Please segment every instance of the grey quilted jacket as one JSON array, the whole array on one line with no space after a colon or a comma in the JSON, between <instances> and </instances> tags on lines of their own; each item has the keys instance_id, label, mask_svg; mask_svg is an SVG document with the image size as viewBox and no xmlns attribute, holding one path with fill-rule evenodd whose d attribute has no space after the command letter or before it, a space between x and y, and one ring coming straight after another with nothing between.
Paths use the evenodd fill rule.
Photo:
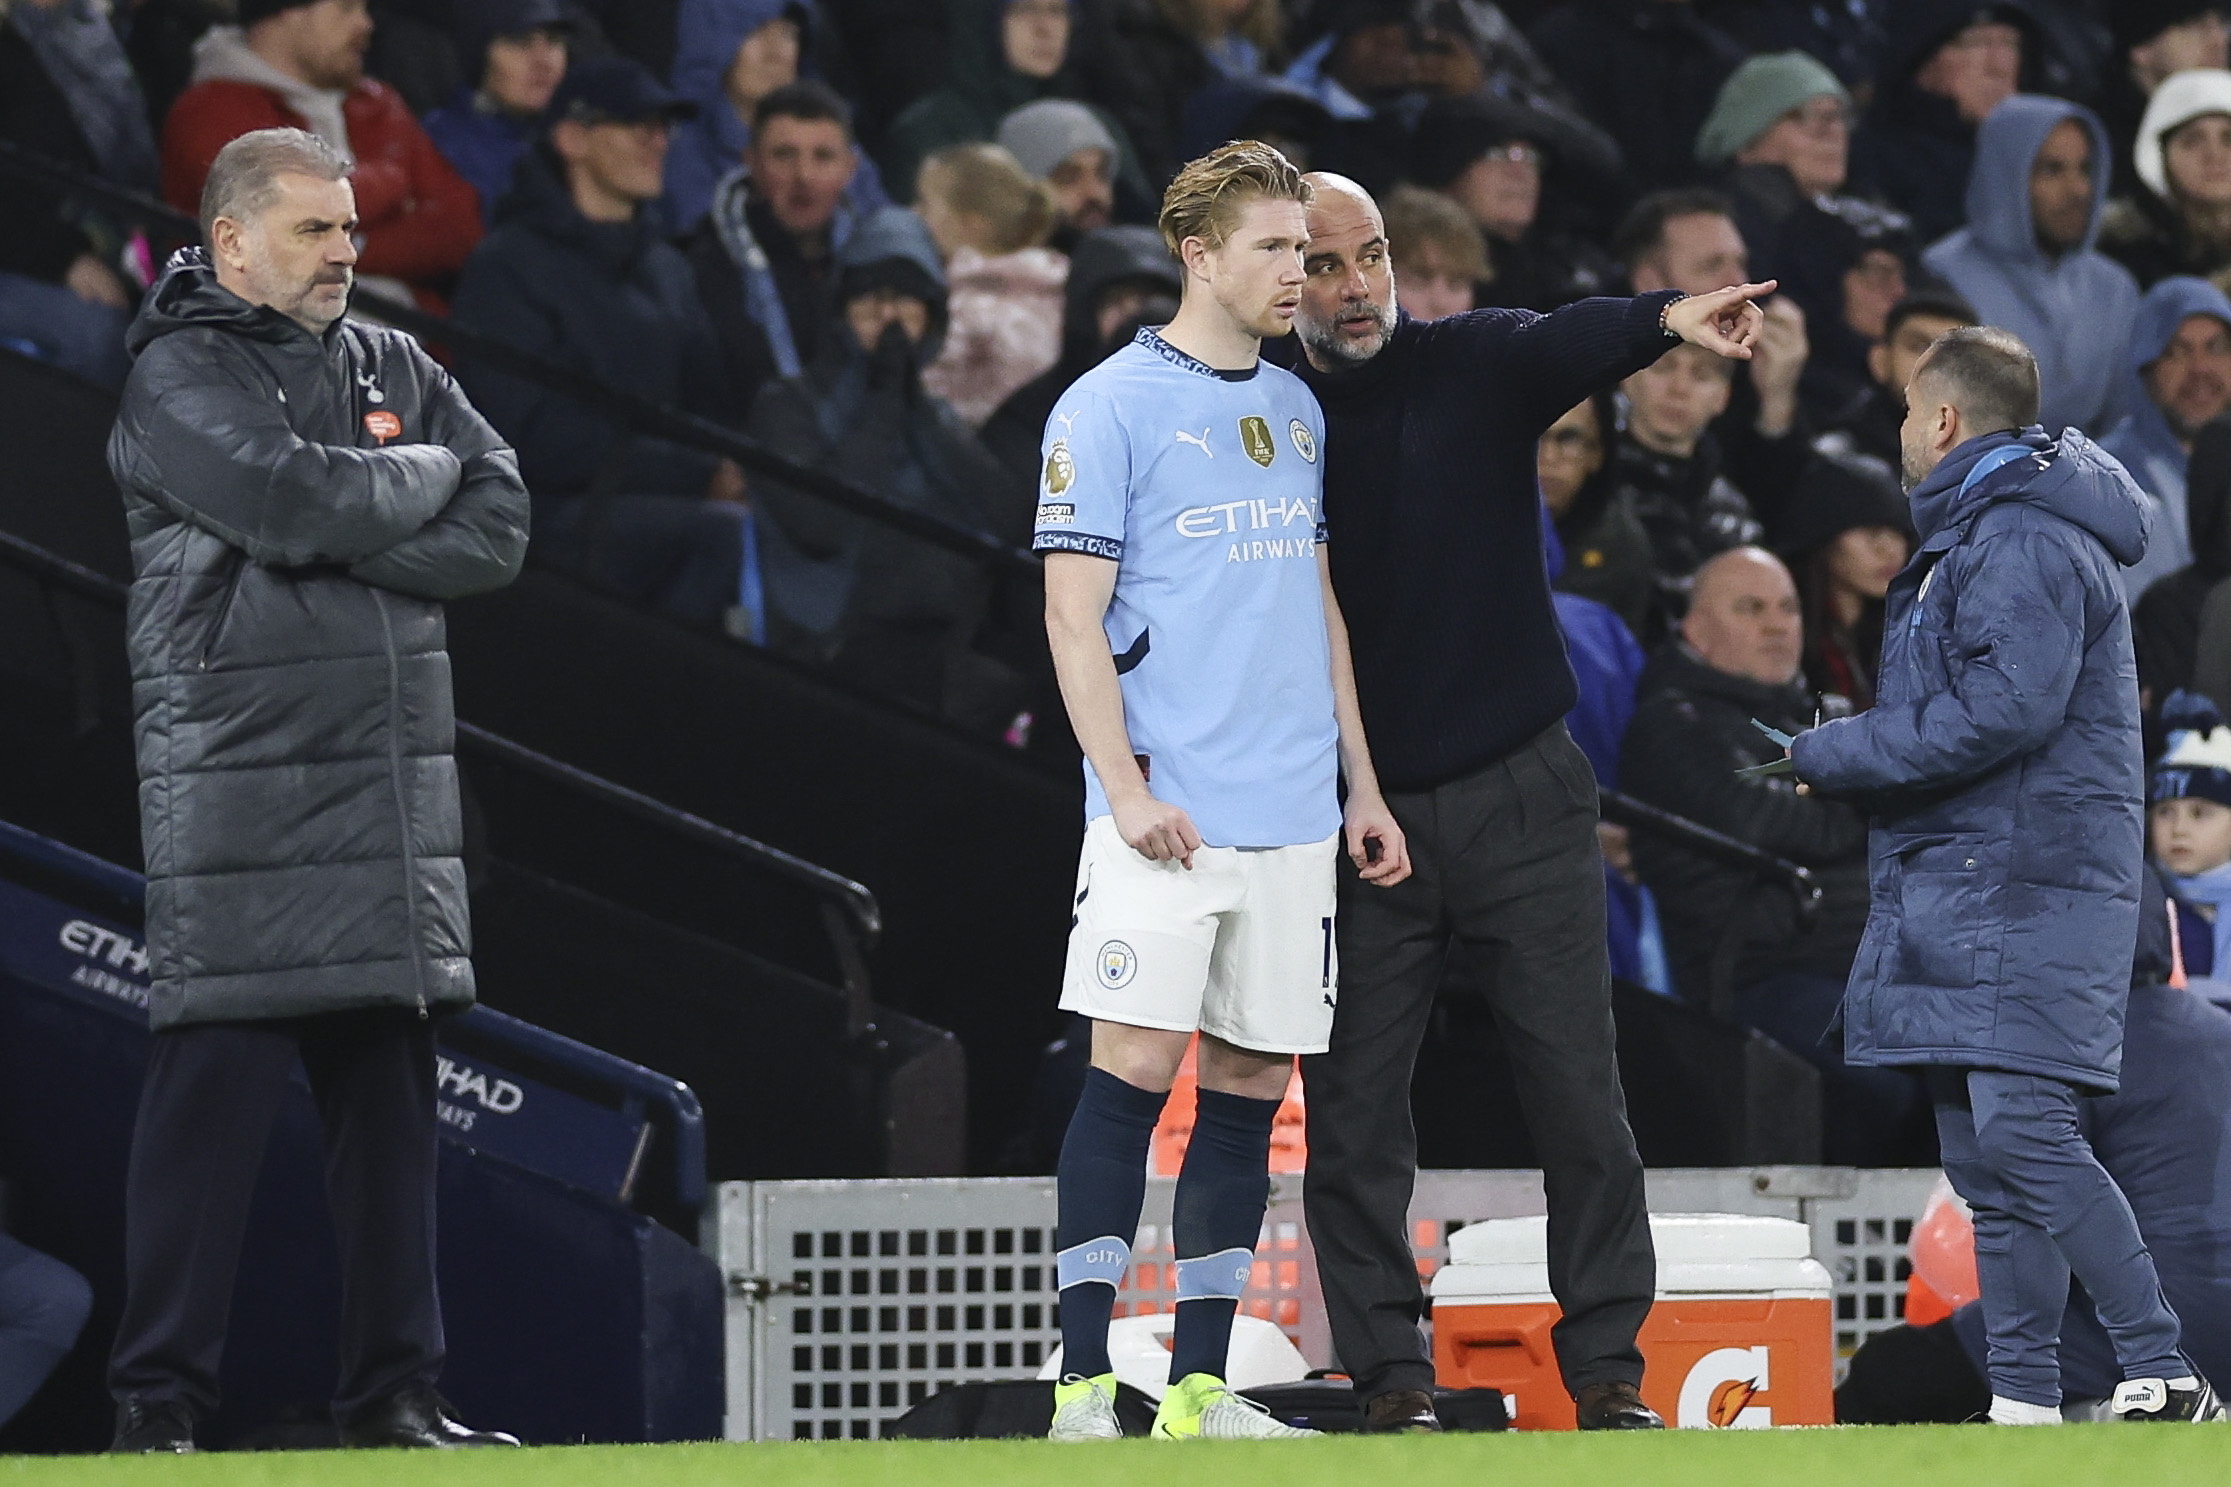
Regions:
<instances>
[{"instance_id":1,"label":"grey quilted jacket","mask_svg":"<svg viewBox=\"0 0 2231 1487\"><path fill-rule=\"evenodd\" d=\"M528 502L512 452L414 340L348 320L318 336L223 289L198 249L174 258L128 335L135 361L107 453L126 502L134 569L128 617L155 1026L263 1019L381 1006L429 1009L469 1005L473 987L443 601L499 587L516 576L527 544Z\"/></svg>"}]
</instances>

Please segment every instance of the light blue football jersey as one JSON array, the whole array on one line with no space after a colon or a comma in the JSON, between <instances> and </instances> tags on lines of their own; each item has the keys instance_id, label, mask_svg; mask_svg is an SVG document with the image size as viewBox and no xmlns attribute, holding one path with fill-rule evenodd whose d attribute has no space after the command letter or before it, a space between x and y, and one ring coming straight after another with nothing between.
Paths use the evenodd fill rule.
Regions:
<instances>
[{"instance_id":1,"label":"light blue football jersey","mask_svg":"<svg viewBox=\"0 0 2231 1487\"><path fill-rule=\"evenodd\" d=\"M1219 373L1143 328L1135 340L1074 383L1057 402L1045 435L1034 548L1092 554L1118 562L1118 576L1104 626L1116 661L1131 745L1146 760L1153 794L1187 811L1208 846L1273 847L1321 841L1338 829L1336 727L1317 555L1321 532L1323 414L1299 378L1265 362L1249 373ZM1087 820L1111 812L1106 796L1088 761L1085 770Z\"/></svg>"}]
</instances>

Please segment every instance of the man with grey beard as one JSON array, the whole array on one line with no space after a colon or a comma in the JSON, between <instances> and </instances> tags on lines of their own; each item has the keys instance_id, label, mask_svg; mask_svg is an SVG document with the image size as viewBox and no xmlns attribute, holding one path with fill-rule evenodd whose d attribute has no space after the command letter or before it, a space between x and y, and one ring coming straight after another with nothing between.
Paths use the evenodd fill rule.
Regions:
<instances>
[{"instance_id":1,"label":"man with grey beard","mask_svg":"<svg viewBox=\"0 0 2231 1487\"><path fill-rule=\"evenodd\" d=\"M1551 1221L1548 1275L1564 1314L1552 1337L1581 1429L1662 1428L1638 1392L1644 1363L1634 1339L1654 1300L1655 1275L1643 1181L1615 1064L1594 777L1562 722L1578 695L1555 618L1543 556L1535 442L1565 410L1640 369L1681 340L1747 360L1773 283L1580 301L1548 315L1492 308L1423 323L1399 314L1379 208L1355 182L1318 174L1297 326L1307 363L1297 368L1326 411L1325 512L1333 583L1349 622L1358 695L1390 807L1409 835L1416 875L1402 885L1365 896L1344 871L1337 933L1344 980L1328 1052L1302 1059L1311 1119L1306 1204L1337 1351L1375 1430L1433 1430L1432 1369L1418 1326L1424 1302L1405 1224L1417 1159L1407 1091L1449 950L1464 946L1512 1054L1518 1092L1543 1170Z\"/></svg>"}]
</instances>

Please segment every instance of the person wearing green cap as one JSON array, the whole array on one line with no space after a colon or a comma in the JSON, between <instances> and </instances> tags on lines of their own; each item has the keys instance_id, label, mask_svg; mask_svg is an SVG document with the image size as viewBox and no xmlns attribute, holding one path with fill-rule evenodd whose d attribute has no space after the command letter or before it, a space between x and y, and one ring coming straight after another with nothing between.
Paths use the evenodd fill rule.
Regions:
<instances>
[{"instance_id":1,"label":"person wearing green cap","mask_svg":"<svg viewBox=\"0 0 2231 1487\"><path fill-rule=\"evenodd\" d=\"M1750 57L1724 83L1695 141L1695 156L1701 167L1726 173L1721 185L1733 204L1735 222L1752 254L1753 267L1767 273L1778 273L1779 246L1789 221L1844 188L1849 159L1851 97L1833 72L1806 53L1795 50Z\"/></svg>"}]
</instances>

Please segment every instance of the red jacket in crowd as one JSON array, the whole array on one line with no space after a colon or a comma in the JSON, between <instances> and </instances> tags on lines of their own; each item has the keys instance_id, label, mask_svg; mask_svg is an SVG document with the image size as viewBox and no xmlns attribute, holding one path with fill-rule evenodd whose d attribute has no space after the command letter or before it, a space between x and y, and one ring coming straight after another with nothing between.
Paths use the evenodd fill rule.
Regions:
<instances>
[{"instance_id":1,"label":"red jacket in crowd","mask_svg":"<svg viewBox=\"0 0 2231 1487\"><path fill-rule=\"evenodd\" d=\"M361 227L360 273L394 277L412 285L428 308L443 309L439 296L449 287L484 230L476 191L441 156L398 93L381 82L366 77L349 92L342 108L356 165L352 179ZM241 134L267 127L308 126L274 91L245 82L212 79L195 85L179 96L166 121L162 141L162 192L171 205L197 213L204 181L219 149Z\"/></svg>"}]
</instances>

